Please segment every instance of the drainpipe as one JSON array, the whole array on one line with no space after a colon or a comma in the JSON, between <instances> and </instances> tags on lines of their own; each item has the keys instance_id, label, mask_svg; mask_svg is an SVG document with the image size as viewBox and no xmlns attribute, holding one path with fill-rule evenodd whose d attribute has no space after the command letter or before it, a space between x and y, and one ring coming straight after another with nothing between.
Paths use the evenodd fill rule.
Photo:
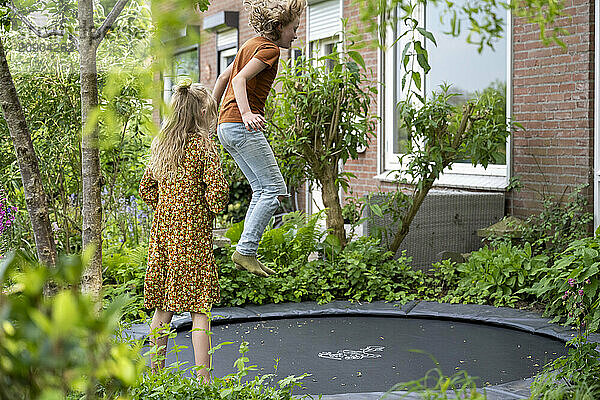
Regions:
<instances>
[{"instance_id":1,"label":"drainpipe","mask_svg":"<svg viewBox=\"0 0 600 400\"><path fill-rule=\"evenodd\" d=\"M595 0L595 4L594 8L595 12L594 18L595 18L594 68L594 141L594 174L593 178L594 192L593 203L594 201L594 229L596 230L600 223L600 109L599 105L600 97L600 28L598 13L600 9L600 0Z\"/></svg>"}]
</instances>

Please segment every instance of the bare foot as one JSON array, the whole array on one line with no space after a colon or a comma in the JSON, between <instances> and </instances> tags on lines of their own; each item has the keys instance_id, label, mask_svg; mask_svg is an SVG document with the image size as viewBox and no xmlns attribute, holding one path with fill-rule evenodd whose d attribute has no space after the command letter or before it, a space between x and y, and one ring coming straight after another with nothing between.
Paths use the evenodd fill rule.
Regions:
<instances>
[{"instance_id":1,"label":"bare foot","mask_svg":"<svg viewBox=\"0 0 600 400\"><path fill-rule=\"evenodd\" d=\"M197 378L200 382L201 383L205 385L209 385L211 382L210 376L207 373L206 375L201 372L198 372L197 374Z\"/></svg>"}]
</instances>

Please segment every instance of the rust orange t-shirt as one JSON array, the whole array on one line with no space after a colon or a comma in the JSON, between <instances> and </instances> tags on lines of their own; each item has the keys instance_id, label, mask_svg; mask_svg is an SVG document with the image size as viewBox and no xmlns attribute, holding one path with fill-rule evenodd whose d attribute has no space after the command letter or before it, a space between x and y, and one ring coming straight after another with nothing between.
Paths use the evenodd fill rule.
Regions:
<instances>
[{"instance_id":1,"label":"rust orange t-shirt","mask_svg":"<svg viewBox=\"0 0 600 400\"><path fill-rule=\"evenodd\" d=\"M220 110L218 123L231 122L243 122L235 97L232 85L232 80L252 58L256 58L269 65L254 77L248 81L246 86L248 101L252 112L264 116L264 109L266 100L278 70L278 62L280 54L280 49L275 43L261 36L257 36L245 42L238 51L234 60L228 84Z\"/></svg>"}]
</instances>

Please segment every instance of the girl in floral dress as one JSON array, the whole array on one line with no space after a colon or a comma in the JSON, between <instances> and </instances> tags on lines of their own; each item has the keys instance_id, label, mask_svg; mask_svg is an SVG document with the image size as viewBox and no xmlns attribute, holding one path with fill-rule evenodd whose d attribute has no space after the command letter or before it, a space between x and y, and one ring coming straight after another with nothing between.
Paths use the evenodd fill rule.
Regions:
<instances>
[{"instance_id":1,"label":"girl in floral dress","mask_svg":"<svg viewBox=\"0 0 600 400\"><path fill-rule=\"evenodd\" d=\"M223 210L228 201L228 185L222 173L219 157L211 137L216 128L217 106L215 99L201 84L181 84L175 87L171 103L172 111L159 135L152 141L150 161L140 184L139 192L142 199L155 210L150 235L148 261L144 287L144 307L155 310L150 327L153 332L170 323L173 313L190 312L192 319L192 341L199 379L209 383L210 356L209 322L206 314L220 298L217 267L213 255L212 226L215 215ZM160 350L158 355L164 355L168 338L163 335L151 340ZM152 360L152 370L164 367L164 360Z\"/></svg>"}]
</instances>

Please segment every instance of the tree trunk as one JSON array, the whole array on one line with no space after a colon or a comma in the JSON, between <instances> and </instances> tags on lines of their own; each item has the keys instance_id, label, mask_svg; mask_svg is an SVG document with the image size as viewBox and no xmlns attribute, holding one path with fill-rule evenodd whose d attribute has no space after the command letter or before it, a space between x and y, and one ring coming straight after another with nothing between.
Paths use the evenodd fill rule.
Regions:
<instances>
[{"instance_id":1,"label":"tree trunk","mask_svg":"<svg viewBox=\"0 0 600 400\"><path fill-rule=\"evenodd\" d=\"M438 176L434 176L429 176L426 184L424 184L422 189L415 194L411 206L407 212L403 217L399 229L394 236L393 241L388 249L396 254L402 242L408 233L410 225L421 206L424 200ZM451 146L454 151L445 153L442 160L442 166L439 171L442 171L456 160L457 156L457 151L465 137L465 133L470 129L470 119L474 111L474 104L468 103L464 108L460 124L451 141Z\"/></svg>"},{"instance_id":2,"label":"tree trunk","mask_svg":"<svg viewBox=\"0 0 600 400\"><path fill-rule=\"evenodd\" d=\"M332 230L332 232L340 241L342 248L345 247L347 242L346 235L338 191L335 181L337 177L337 172L335 168L327 169L326 167L322 176L319 180L322 186L322 193L323 203L327 210L326 227Z\"/></svg>"},{"instance_id":3,"label":"tree trunk","mask_svg":"<svg viewBox=\"0 0 600 400\"><path fill-rule=\"evenodd\" d=\"M35 241L37 254L40 262L53 268L56 263L56 248L50 222L46 194L44 189L37 159L27 124L9 68L2 41L0 36L0 104L13 141L21 175L27 208L30 218Z\"/></svg>"},{"instance_id":4,"label":"tree trunk","mask_svg":"<svg viewBox=\"0 0 600 400\"><path fill-rule=\"evenodd\" d=\"M102 285L102 216L101 189L102 185L99 152L99 140L98 125L96 121L88 122L89 115L98 105L98 81L96 61L98 42L94 39L93 5L92 0L78 0L78 16L80 32L80 42L79 46L80 60L81 101L83 129L82 142L82 196L83 200L82 215L82 244L84 249L94 248L93 254L82 278L82 292L89 294L99 302Z\"/></svg>"},{"instance_id":5,"label":"tree trunk","mask_svg":"<svg viewBox=\"0 0 600 400\"><path fill-rule=\"evenodd\" d=\"M434 184L432 180L431 184L426 185L415 195L412 203L409 209L402 219L401 221L401 225L399 229L394 236L393 241L388 249L394 254L397 252L402 242L406 236L409 232L409 228L412 221L416 215L422 204L426 196Z\"/></svg>"}]
</instances>

